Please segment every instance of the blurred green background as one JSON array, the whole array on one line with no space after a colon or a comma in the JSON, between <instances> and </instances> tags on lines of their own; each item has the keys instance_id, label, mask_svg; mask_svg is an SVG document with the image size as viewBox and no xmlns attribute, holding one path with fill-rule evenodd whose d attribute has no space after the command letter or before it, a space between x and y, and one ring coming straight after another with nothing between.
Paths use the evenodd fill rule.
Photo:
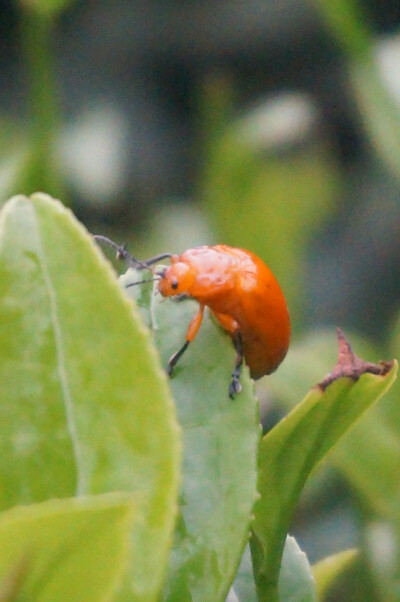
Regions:
<instances>
[{"instance_id":1,"label":"blurred green background","mask_svg":"<svg viewBox=\"0 0 400 602\"><path fill-rule=\"evenodd\" d=\"M139 258L167 251L177 252L199 244L225 243L248 248L261 256L275 272L287 296L293 323L293 344L287 360L277 374L258 383L264 427L269 426L331 368L336 355L334 326L342 326L358 353L370 361L400 356L399 306L400 302L400 7L398 0L353 2L342 0L229 0L217 2L135 1L9 0L0 3L0 203L12 195L40 190L61 198L93 233L102 233L127 244ZM400 497L399 386L344 443L309 486L292 530L312 562L347 547L362 546L363 556L330 596L338 600L400 600L399 567Z\"/></svg>"}]
</instances>

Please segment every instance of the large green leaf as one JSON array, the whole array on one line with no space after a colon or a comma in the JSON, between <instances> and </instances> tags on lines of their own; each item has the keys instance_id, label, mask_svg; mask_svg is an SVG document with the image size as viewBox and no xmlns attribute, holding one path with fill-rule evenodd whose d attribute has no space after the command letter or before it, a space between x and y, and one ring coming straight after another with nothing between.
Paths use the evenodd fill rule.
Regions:
<instances>
[{"instance_id":1,"label":"large green leaf","mask_svg":"<svg viewBox=\"0 0 400 602\"><path fill-rule=\"evenodd\" d=\"M261 495L255 506L255 519L253 524L252 551L255 564L255 576L260 600L271 602L278 600L278 579L283 549L293 512L308 476L326 454L358 419L390 386L394 380L397 370L397 364L393 364L390 370L388 365L383 369L384 375L364 374L356 382L348 376L336 379L324 390L319 387L313 388L303 401L283 420L263 438L260 447L258 488Z\"/></svg>"},{"instance_id":2,"label":"large green leaf","mask_svg":"<svg viewBox=\"0 0 400 602\"><path fill-rule=\"evenodd\" d=\"M0 378L2 384L0 414L0 508L6 508L19 503L31 503L49 498L121 490L136 492L138 516L132 535L133 549L140 550L130 568L130 584L126 591L127 599L152 600L157 596L164 573L174 520L180 451L179 432L165 377L158 365L158 360L134 307L125 299L111 270L88 235L68 211L45 195L37 194L30 199L21 196L13 198L3 209L0 220Z\"/></svg>"},{"instance_id":3,"label":"large green leaf","mask_svg":"<svg viewBox=\"0 0 400 602\"><path fill-rule=\"evenodd\" d=\"M19 506L0 514L0 599L15 602L63 602L70 600L76 602L107 602L115 591L126 567L130 541L131 517L133 509L132 498L127 498L127 494L108 494L99 496L90 496L77 499L53 500L29 506Z\"/></svg>"},{"instance_id":4,"label":"large green leaf","mask_svg":"<svg viewBox=\"0 0 400 602\"><path fill-rule=\"evenodd\" d=\"M258 416L258 404L254 396L254 386L245 368L241 380L243 388L233 401L228 397L228 390L235 354L231 340L206 313L200 332L177 364L171 382L171 388L176 402L179 419L183 429L184 452L183 465L183 480L180 499L180 512L170 564L168 581L165 591L165 599L171 601L216 602L224 600L239 563L248 534L252 510L256 494L256 459L260 432ZM127 290L136 294L141 305L151 304L144 315L152 322L154 339L160 351L163 365L167 364L168 359L184 342L186 329L191 318L197 312L197 303L189 300L174 302L157 294L146 300L146 293L138 291L139 287L132 287ZM143 272L136 279L143 280Z\"/></svg>"}]
</instances>

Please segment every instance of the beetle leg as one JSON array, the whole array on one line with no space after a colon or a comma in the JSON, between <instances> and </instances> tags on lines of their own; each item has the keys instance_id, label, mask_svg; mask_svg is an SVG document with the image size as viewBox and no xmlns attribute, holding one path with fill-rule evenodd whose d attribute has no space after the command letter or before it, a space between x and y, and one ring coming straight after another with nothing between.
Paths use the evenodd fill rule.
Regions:
<instances>
[{"instance_id":1,"label":"beetle leg","mask_svg":"<svg viewBox=\"0 0 400 602\"><path fill-rule=\"evenodd\" d=\"M189 324L186 334L186 340L184 344L176 353L172 355L168 362L167 369L168 375L171 375L176 364L179 359L188 347L190 342L193 341L199 329L202 322L204 311L204 306L201 304L198 313L194 316Z\"/></svg>"},{"instance_id":2,"label":"beetle leg","mask_svg":"<svg viewBox=\"0 0 400 602\"><path fill-rule=\"evenodd\" d=\"M240 331L236 331L232 336L233 343L236 351L236 357L235 362L234 369L232 373L232 379L229 388L229 396L232 400L235 394L239 393L241 390L240 377L241 367L243 363L243 356L242 339Z\"/></svg>"},{"instance_id":3,"label":"beetle leg","mask_svg":"<svg viewBox=\"0 0 400 602\"><path fill-rule=\"evenodd\" d=\"M235 332L237 332L239 328L239 324L229 315L221 313L215 312L213 312L215 316L218 320L223 328L233 336Z\"/></svg>"},{"instance_id":4,"label":"beetle leg","mask_svg":"<svg viewBox=\"0 0 400 602\"><path fill-rule=\"evenodd\" d=\"M170 377L176 364L180 357L181 357L188 347L190 341L186 340L185 344L175 353L172 355L168 361L167 368L167 373Z\"/></svg>"}]
</instances>

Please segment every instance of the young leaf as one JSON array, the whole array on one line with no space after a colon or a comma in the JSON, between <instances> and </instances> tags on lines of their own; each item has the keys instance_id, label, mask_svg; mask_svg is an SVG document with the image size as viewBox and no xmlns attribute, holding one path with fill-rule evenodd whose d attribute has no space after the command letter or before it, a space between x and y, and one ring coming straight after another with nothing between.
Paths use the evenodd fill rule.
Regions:
<instances>
[{"instance_id":1,"label":"young leaf","mask_svg":"<svg viewBox=\"0 0 400 602\"><path fill-rule=\"evenodd\" d=\"M179 432L165 377L158 365L158 358L140 321L137 311L122 293L114 275L87 233L61 204L42 194L36 194L30 199L20 196L13 199L4 207L0 219L0 376L2 388L2 403L0 407L0 508L58 497L122 490L136 492L139 517L132 532L133 558L129 571L129 579L123 599L147 601L157 598L164 573L174 521L180 457Z\"/></svg>"},{"instance_id":2,"label":"young leaf","mask_svg":"<svg viewBox=\"0 0 400 602\"><path fill-rule=\"evenodd\" d=\"M205 600L223 601L236 572L248 534L253 504L256 496L256 460L259 435L258 405L254 395L254 386L245 367L241 379L243 390L232 401L227 394L235 357L235 353L231 340L206 313L199 333L177 364L170 382L183 432L184 449L183 478L180 500L180 512L165 591L165 601ZM168 358L183 345L188 324L197 310L197 304L189 300L174 302L156 293L152 298L147 316L152 319L154 340L159 349L163 365L167 365ZM135 286L127 289L128 293L139 295L142 304L144 297ZM136 278L143 279L143 273Z\"/></svg>"},{"instance_id":3,"label":"young leaf","mask_svg":"<svg viewBox=\"0 0 400 602\"><path fill-rule=\"evenodd\" d=\"M125 494L108 494L99 496L90 496L77 499L53 500L29 506L20 506L0 514L0 594L3 600L17 602L25 600L32 602L63 602L70 600L76 602L105 602L110 599L121 579L128 558L133 507L132 499ZM16 576L11 587L6 590L3 586L12 572Z\"/></svg>"},{"instance_id":4,"label":"young leaf","mask_svg":"<svg viewBox=\"0 0 400 602\"><path fill-rule=\"evenodd\" d=\"M271 602L278 600L278 580L283 548L293 512L305 483L310 473L331 448L357 420L390 386L395 378L397 367L396 363L382 365L382 375L362 373L360 361L346 351L347 342L340 345L338 366L333 370L336 380L326 377L320 386L315 387L293 411L263 438L260 446L258 487L261 497L256 503L251 543L253 558L255 565L255 577L260 600Z\"/></svg>"},{"instance_id":5,"label":"young leaf","mask_svg":"<svg viewBox=\"0 0 400 602\"><path fill-rule=\"evenodd\" d=\"M343 474L351 486L369 506L371 510L385 516L390 516L394 507L393 502L397 497L398 468L400 460L400 441L397 430L398 418L398 396L397 392L399 381L396 380L382 403L376 405L367 412L351 431L351 435L344 437L329 456L329 462ZM304 391L324 373L328 370L334 360L333 338L332 333L318 331L293 344L287 357L281 368L268 379L269 392L288 410L292 409L297 403L300 391ZM362 339L358 339L356 348L361 351L364 357L373 357L375 350ZM395 358L398 350L393 349Z\"/></svg>"}]
</instances>

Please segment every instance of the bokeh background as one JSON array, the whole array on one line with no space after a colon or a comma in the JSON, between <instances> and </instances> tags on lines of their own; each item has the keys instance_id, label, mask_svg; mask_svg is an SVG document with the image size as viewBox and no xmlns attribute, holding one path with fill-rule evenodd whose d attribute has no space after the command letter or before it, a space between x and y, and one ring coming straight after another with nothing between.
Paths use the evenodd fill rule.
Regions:
<instances>
[{"instance_id":1,"label":"bokeh background","mask_svg":"<svg viewBox=\"0 0 400 602\"><path fill-rule=\"evenodd\" d=\"M62 199L91 232L104 234L126 244L139 257L206 244L225 243L252 249L272 267L287 296L293 323L293 349L276 376L261 381L258 387L265 429L298 400L331 368L335 358L335 326L344 328L358 354L372 361L400 355L399 311L400 307L400 5L398 0L278 0L160 1L2 0L0 8L0 203L13 194L42 190ZM363 551L327 595L332 600L400 600L399 564L400 504L400 397L398 388L357 429L309 485L292 529L311 561L357 545Z\"/></svg>"}]
</instances>

